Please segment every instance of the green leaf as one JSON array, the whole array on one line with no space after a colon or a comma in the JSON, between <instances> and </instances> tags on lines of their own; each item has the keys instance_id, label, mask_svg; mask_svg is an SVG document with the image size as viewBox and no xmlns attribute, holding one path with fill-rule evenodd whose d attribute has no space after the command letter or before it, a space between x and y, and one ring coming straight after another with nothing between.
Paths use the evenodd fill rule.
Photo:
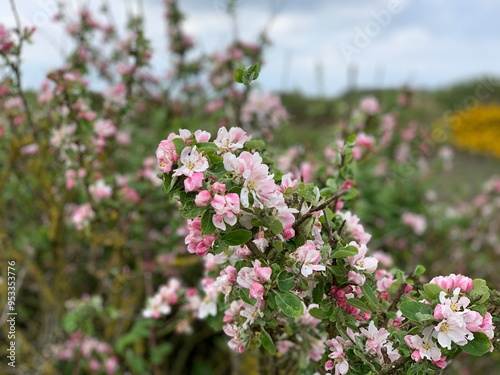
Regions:
<instances>
[{"instance_id":1,"label":"green leaf","mask_svg":"<svg viewBox=\"0 0 500 375\"><path fill-rule=\"evenodd\" d=\"M261 343L264 349L270 354L274 356L276 353L276 348L274 343L271 337L264 328L262 328L260 337Z\"/></svg>"},{"instance_id":2,"label":"green leaf","mask_svg":"<svg viewBox=\"0 0 500 375\"><path fill-rule=\"evenodd\" d=\"M297 193L299 197L299 198L303 198L308 202L316 203L318 199L318 191L316 186L312 183L300 183L297 188Z\"/></svg>"},{"instance_id":3,"label":"green leaf","mask_svg":"<svg viewBox=\"0 0 500 375\"><path fill-rule=\"evenodd\" d=\"M197 149L199 152L212 153L217 151L218 150L218 146L211 142L202 142L197 144Z\"/></svg>"},{"instance_id":4,"label":"green leaf","mask_svg":"<svg viewBox=\"0 0 500 375\"><path fill-rule=\"evenodd\" d=\"M337 259L338 258L344 258L356 255L358 254L358 249L354 246L347 246L337 250L332 254L331 258Z\"/></svg>"},{"instance_id":5,"label":"green leaf","mask_svg":"<svg viewBox=\"0 0 500 375\"><path fill-rule=\"evenodd\" d=\"M176 153L180 156L183 150L186 146L186 145L183 139L181 138L176 138L172 139L172 141L174 144L176 149Z\"/></svg>"},{"instance_id":6,"label":"green leaf","mask_svg":"<svg viewBox=\"0 0 500 375\"><path fill-rule=\"evenodd\" d=\"M350 298L352 299L347 299L346 302L352 306L356 307L365 312L371 313L372 312L368 306L363 302L361 300L354 298Z\"/></svg>"},{"instance_id":7,"label":"green leaf","mask_svg":"<svg viewBox=\"0 0 500 375\"><path fill-rule=\"evenodd\" d=\"M474 356L481 356L489 352L491 347L491 343L488 337L483 333L474 333L474 339L470 341L465 345L460 348L467 353Z\"/></svg>"},{"instance_id":8,"label":"green leaf","mask_svg":"<svg viewBox=\"0 0 500 375\"><path fill-rule=\"evenodd\" d=\"M284 228L282 222L277 218L279 217L272 216L268 218L267 223L264 224L273 232L273 233L277 235L282 233Z\"/></svg>"},{"instance_id":9,"label":"green leaf","mask_svg":"<svg viewBox=\"0 0 500 375\"><path fill-rule=\"evenodd\" d=\"M345 139L345 144L348 146L353 146L355 144L356 140L356 136L357 135L353 134L349 136Z\"/></svg>"},{"instance_id":10,"label":"green leaf","mask_svg":"<svg viewBox=\"0 0 500 375\"><path fill-rule=\"evenodd\" d=\"M216 227L213 223L211 211L207 209L203 215L202 218L201 222L202 234L205 235L209 235L215 232L217 228Z\"/></svg>"},{"instance_id":11,"label":"green leaf","mask_svg":"<svg viewBox=\"0 0 500 375\"><path fill-rule=\"evenodd\" d=\"M243 83L242 79L243 75L243 69L236 69L233 75L235 82L239 83Z\"/></svg>"},{"instance_id":12,"label":"green leaf","mask_svg":"<svg viewBox=\"0 0 500 375\"><path fill-rule=\"evenodd\" d=\"M301 301L299 297L289 292L277 292L275 299L276 303L285 315L292 318L296 318L303 315L303 306Z\"/></svg>"},{"instance_id":13,"label":"green leaf","mask_svg":"<svg viewBox=\"0 0 500 375\"><path fill-rule=\"evenodd\" d=\"M363 294L367 299L370 305L375 309L379 307L379 302L373 290L370 285L366 282L365 283L361 288Z\"/></svg>"},{"instance_id":14,"label":"green leaf","mask_svg":"<svg viewBox=\"0 0 500 375\"><path fill-rule=\"evenodd\" d=\"M283 249L283 242L281 240L277 239L275 240L274 240L272 244L273 244L274 249L275 249L279 252L281 252Z\"/></svg>"},{"instance_id":15,"label":"green leaf","mask_svg":"<svg viewBox=\"0 0 500 375\"><path fill-rule=\"evenodd\" d=\"M312 308L309 310L309 314L315 318L323 320L323 319L327 318L327 315L322 309L318 308Z\"/></svg>"},{"instance_id":16,"label":"green leaf","mask_svg":"<svg viewBox=\"0 0 500 375\"><path fill-rule=\"evenodd\" d=\"M487 285L486 286L486 281L482 279L475 279L473 282L473 288L470 292L469 295L472 301L473 300L476 304L481 304L485 302L489 299L490 295L489 289Z\"/></svg>"},{"instance_id":17,"label":"green leaf","mask_svg":"<svg viewBox=\"0 0 500 375\"><path fill-rule=\"evenodd\" d=\"M438 298L441 291L443 291L443 289L436 284L430 283L426 284L424 284L423 287L425 293L430 300L433 300Z\"/></svg>"},{"instance_id":18,"label":"green leaf","mask_svg":"<svg viewBox=\"0 0 500 375\"><path fill-rule=\"evenodd\" d=\"M264 141L259 139L260 140L251 140L245 143L244 148L248 150L261 150L265 148L266 144Z\"/></svg>"},{"instance_id":19,"label":"green leaf","mask_svg":"<svg viewBox=\"0 0 500 375\"><path fill-rule=\"evenodd\" d=\"M413 277L416 278L420 277L421 276L425 273L426 269L424 266L419 264L420 265L417 265L413 273Z\"/></svg>"},{"instance_id":20,"label":"green leaf","mask_svg":"<svg viewBox=\"0 0 500 375\"><path fill-rule=\"evenodd\" d=\"M251 298L249 294L249 289L240 289L240 290L239 294L241 299L245 302L251 305L254 305L256 301L256 299Z\"/></svg>"},{"instance_id":21,"label":"green leaf","mask_svg":"<svg viewBox=\"0 0 500 375\"><path fill-rule=\"evenodd\" d=\"M318 283L314 289L312 295L313 303L319 304L323 299L324 293L324 283L322 280L318 282Z\"/></svg>"},{"instance_id":22,"label":"green leaf","mask_svg":"<svg viewBox=\"0 0 500 375\"><path fill-rule=\"evenodd\" d=\"M283 292L287 292L293 289L296 285L295 279L293 274L289 272L285 271L281 271L278 275L277 280L278 284L278 288Z\"/></svg>"},{"instance_id":23,"label":"green leaf","mask_svg":"<svg viewBox=\"0 0 500 375\"><path fill-rule=\"evenodd\" d=\"M417 313L428 315L433 315L433 311L432 307L424 303L419 302L415 301L407 301L409 302L404 302L400 304L399 308L404 316L410 320L416 322L420 322L421 315L417 316Z\"/></svg>"},{"instance_id":24,"label":"green leaf","mask_svg":"<svg viewBox=\"0 0 500 375\"><path fill-rule=\"evenodd\" d=\"M206 208L204 207L199 207L194 204L194 201L191 201L191 200L186 202L184 206L179 212L181 216L187 219L193 219L199 217L205 212Z\"/></svg>"},{"instance_id":25,"label":"green leaf","mask_svg":"<svg viewBox=\"0 0 500 375\"><path fill-rule=\"evenodd\" d=\"M430 314L426 314L419 312L418 311L415 315L416 320L419 322L423 322L429 320L434 319L434 316Z\"/></svg>"},{"instance_id":26,"label":"green leaf","mask_svg":"<svg viewBox=\"0 0 500 375\"><path fill-rule=\"evenodd\" d=\"M171 191L172 187L172 181L173 179L172 174L168 173L164 173L163 176L163 183L166 193L168 193Z\"/></svg>"},{"instance_id":27,"label":"green leaf","mask_svg":"<svg viewBox=\"0 0 500 375\"><path fill-rule=\"evenodd\" d=\"M258 64L254 64L249 67L243 71L241 78L242 83L248 86L254 80L258 78L260 71L260 67Z\"/></svg>"},{"instance_id":28,"label":"green leaf","mask_svg":"<svg viewBox=\"0 0 500 375\"><path fill-rule=\"evenodd\" d=\"M342 195L342 200L347 201L352 199L358 196L359 194L358 190L357 190L354 188L350 188L347 194L343 196Z\"/></svg>"},{"instance_id":29,"label":"green leaf","mask_svg":"<svg viewBox=\"0 0 500 375\"><path fill-rule=\"evenodd\" d=\"M252 239L252 232L248 230L240 229L239 229L228 233L223 236L222 236L221 240L230 246L237 246L245 244L247 242Z\"/></svg>"}]
</instances>

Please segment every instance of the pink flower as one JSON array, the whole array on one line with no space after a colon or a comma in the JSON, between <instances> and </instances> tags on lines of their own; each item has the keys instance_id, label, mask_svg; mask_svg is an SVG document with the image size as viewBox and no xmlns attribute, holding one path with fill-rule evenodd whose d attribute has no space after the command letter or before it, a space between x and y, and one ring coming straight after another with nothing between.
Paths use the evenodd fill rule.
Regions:
<instances>
[{"instance_id":1,"label":"pink flower","mask_svg":"<svg viewBox=\"0 0 500 375\"><path fill-rule=\"evenodd\" d=\"M432 338L433 333L434 329L431 325L422 331L423 337L416 335L406 335L404 339L407 345L411 348L416 350L412 353L412 357L416 362L420 362L423 359L427 359L433 361L437 361L441 359L442 354L440 350Z\"/></svg>"},{"instance_id":2,"label":"pink flower","mask_svg":"<svg viewBox=\"0 0 500 375\"><path fill-rule=\"evenodd\" d=\"M427 226L426 222L426 218L422 215L412 213L408 212L404 212L402 216L402 222L406 225L410 226L413 230L415 234L420 235L422 235L425 231Z\"/></svg>"},{"instance_id":3,"label":"pink flower","mask_svg":"<svg viewBox=\"0 0 500 375\"><path fill-rule=\"evenodd\" d=\"M77 206L72 215L71 220L75 226L77 230L83 230L84 228L89 226L91 220L94 218L95 214L90 203L86 203L81 205Z\"/></svg>"},{"instance_id":4,"label":"pink flower","mask_svg":"<svg viewBox=\"0 0 500 375\"><path fill-rule=\"evenodd\" d=\"M366 244L371 240L371 235L365 232L363 226L359 223L359 219L356 215L352 215L350 211L346 211L348 212L340 213L341 218L346 221L346 228L350 233L355 241L359 242L361 244Z\"/></svg>"},{"instance_id":5,"label":"pink flower","mask_svg":"<svg viewBox=\"0 0 500 375\"><path fill-rule=\"evenodd\" d=\"M209 103L205 106L205 112L210 114L224 106L224 101L220 99Z\"/></svg>"},{"instance_id":6,"label":"pink flower","mask_svg":"<svg viewBox=\"0 0 500 375\"><path fill-rule=\"evenodd\" d=\"M357 248L358 250L358 254L347 258L348 261L355 269L369 273L373 273L377 268L378 264L378 260L373 257L366 257L367 249L366 245L362 244L363 245L359 245L353 241L348 244Z\"/></svg>"},{"instance_id":7,"label":"pink flower","mask_svg":"<svg viewBox=\"0 0 500 375\"><path fill-rule=\"evenodd\" d=\"M231 128L228 132L226 128L223 127L218 130L217 138L214 140L214 144L219 147L219 153L234 152L239 149L243 148L245 143L251 139L251 138L243 129L236 127Z\"/></svg>"},{"instance_id":8,"label":"pink flower","mask_svg":"<svg viewBox=\"0 0 500 375\"><path fill-rule=\"evenodd\" d=\"M360 286L364 285L366 281L366 276L351 270L351 271L348 272L348 280Z\"/></svg>"},{"instance_id":9,"label":"pink flower","mask_svg":"<svg viewBox=\"0 0 500 375\"><path fill-rule=\"evenodd\" d=\"M200 130L196 130L194 134L196 142L200 143L203 142L209 142L211 135L209 132Z\"/></svg>"},{"instance_id":10,"label":"pink flower","mask_svg":"<svg viewBox=\"0 0 500 375\"><path fill-rule=\"evenodd\" d=\"M316 246L312 240L308 240L304 245L300 247L290 255L297 262L301 265L301 274L305 277L309 276L315 271L317 272L326 270L326 266L318 264L322 261L321 253L317 250Z\"/></svg>"},{"instance_id":11,"label":"pink flower","mask_svg":"<svg viewBox=\"0 0 500 375\"><path fill-rule=\"evenodd\" d=\"M104 180L100 179L93 184L89 186L89 191L92 197L97 201L111 197L112 193L112 187L104 182Z\"/></svg>"},{"instance_id":12,"label":"pink flower","mask_svg":"<svg viewBox=\"0 0 500 375\"><path fill-rule=\"evenodd\" d=\"M216 194L212 200L211 205L215 210L215 214L212 219L214 225L218 228L222 230L226 230L226 223L232 226L235 225L237 220L236 215L240 213L240 205L239 196L234 193L228 193L230 194L222 195Z\"/></svg>"},{"instance_id":13,"label":"pink flower","mask_svg":"<svg viewBox=\"0 0 500 375\"><path fill-rule=\"evenodd\" d=\"M195 204L200 207L201 207L207 206L211 199L211 195L209 191L205 190L203 190L198 193L195 198Z\"/></svg>"},{"instance_id":14,"label":"pink flower","mask_svg":"<svg viewBox=\"0 0 500 375\"><path fill-rule=\"evenodd\" d=\"M250 297L256 299L260 299L263 297L264 293L265 290L263 285L257 282L255 282L252 285L251 289L250 287Z\"/></svg>"},{"instance_id":15,"label":"pink flower","mask_svg":"<svg viewBox=\"0 0 500 375\"><path fill-rule=\"evenodd\" d=\"M201 218L198 217L192 220L188 220L188 228L189 232L185 239L185 244L189 245L187 248L188 252L201 256L205 256L208 252L208 251L212 246L215 240L215 235L202 235L201 224Z\"/></svg>"},{"instance_id":16,"label":"pink flower","mask_svg":"<svg viewBox=\"0 0 500 375\"><path fill-rule=\"evenodd\" d=\"M224 156L224 165L227 170L242 176L244 180L242 190L240 194L241 204L245 207L249 207L249 193L254 197L254 204L260 207L274 207L273 203L276 199L277 186L274 181L273 176L268 174L269 168L267 165L262 163L262 159L258 153L253 154L243 151L238 158L235 155L227 153Z\"/></svg>"},{"instance_id":17,"label":"pink flower","mask_svg":"<svg viewBox=\"0 0 500 375\"><path fill-rule=\"evenodd\" d=\"M469 311L468 313L464 315L464 322L466 323L466 327L469 331L474 332L482 332L483 317L479 312L475 311Z\"/></svg>"},{"instance_id":18,"label":"pink flower","mask_svg":"<svg viewBox=\"0 0 500 375\"><path fill-rule=\"evenodd\" d=\"M179 159L181 166L175 170L173 176L179 176L183 175L187 177L191 177L195 173L201 173L208 169L209 165L206 157L202 155L202 153L198 152L196 146L192 147L185 147L181 153L180 159Z\"/></svg>"},{"instance_id":19,"label":"pink flower","mask_svg":"<svg viewBox=\"0 0 500 375\"><path fill-rule=\"evenodd\" d=\"M466 292L470 291L473 287L473 280L468 277L461 275L450 274L449 276L438 276L433 278L430 282L431 283L439 285L443 289L449 291L453 291L458 287L462 292Z\"/></svg>"},{"instance_id":20,"label":"pink flower","mask_svg":"<svg viewBox=\"0 0 500 375\"><path fill-rule=\"evenodd\" d=\"M112 357L106 359L104 366L105 368L106 375L111 375L115 374L118 370L119 368L118 359L116 356L112 356Z\"/></svg>"},{"instance_id":21,"label":"pink flower","mask_svg":"<svg viewBox=\"0 0 500 375\"><path fill-rule=\"evenodd\" d=\"M115 135L117 131L117 129L113 122L111 120L99 119L94 122L94 131L100 139L101 138L107 138Z\"/></svg>"},{"instance_id":22,"label":"pink flower","mask_svg":"<svg viewBox=\"0 0 500 375\"><path fill-rule=\"evenodd\" d=\"M203 173L197 172L191 175L184 180L184 186L186 191L196 191L200 189L203 185L204 176Z\"/></svg>"},{"instance_id":23,"label":"pink flower","mask_svg":"<svg viewBox=\"0 0 500 375\"><path fill-rule=\"evenodd\" d=\"M380 111L380 106L378 101L375 97L371 96L362 99L360 103L360 110L364 113L370 115L375 115L379 113Z\"/></svg>"},{"instance_id":24,"label":"pink flower","mask_svg":"<svg viewBox=\"0 0 500 375\"><path fill-rule=\"evenodd\" d=\"M346 359L344 353L344 349L340 342L337 339L333 338L326 341L326 345L330 348L330 352L327 357L332 358L325 363L325 370L329 371L335 368L335 375L342 375L346 374L349 370L349 364Z\"/></svg>"},{"instance_id":25,"label":"pink flower","mask_svg":"<svg viewBox=\"0 0 500 375\"><path fill-rule=\"evenodd\" d=\"M146 318L150 318L159 319L162 315L166 315L170 314L171 310L171 306L165 302L161 295L157 294L148 300L147 306L142 312L142 316Z\"/></svg>"},{"instance_id":26,"label":"pink flower","mask_svg":"<svg viewBox=\"0 0 500 375\"><path fill-rule=\"evenodd\" d=\"M451 342L455 343L460 346L467 344L467 342L473 339L473 335L467 328L463 316L454 314L446 314L446 318L441 321L435 328L437 339L441 346L451 350Z\"/></svg>"},{"instance_id":27,"label":"pink flower","mask_svg":"<svg viewBox=\"0 0 500 375\"><path fill-rule=\"evenodd\" d=\"M178 136L173 133L171 133L166 140L162 140L159 145L156 151L156 155L158 162L159 170L164 173L170 173L174 164L178 162L179 156L177 155L175 146L172 140Z\"/></svg>"},{"instance_id":28,"label":"pink flower","mask_svg":"<svg viewBox=\"0 0 500 375\"><path fill-rule=\"evenodd\" d=\"M39 145L36 143L32 143L24 146L20 149L20 153L23 155L34 155L38 152L39 148Z\"/></svg>"}]
</instances>

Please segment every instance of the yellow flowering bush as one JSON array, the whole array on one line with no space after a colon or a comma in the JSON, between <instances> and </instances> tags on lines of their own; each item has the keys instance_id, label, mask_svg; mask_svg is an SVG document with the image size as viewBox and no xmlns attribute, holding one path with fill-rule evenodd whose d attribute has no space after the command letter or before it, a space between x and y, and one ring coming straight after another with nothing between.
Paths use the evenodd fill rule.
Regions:
<instances>
[{"instance_id":1,"label":"yellow flowering bush","mask_svg":"<svg viewBox=\"0 0 500 375\"><path fill-rule=\"evenodd\" d=\"M472 108L458 112L449 118L449 123L451 130L453 143L457 146L475 153L495 155L500 158L500 144L497 142L500 138L500 105L496 104L484 104L477 105Z\"/></svg>"}]
</instances>

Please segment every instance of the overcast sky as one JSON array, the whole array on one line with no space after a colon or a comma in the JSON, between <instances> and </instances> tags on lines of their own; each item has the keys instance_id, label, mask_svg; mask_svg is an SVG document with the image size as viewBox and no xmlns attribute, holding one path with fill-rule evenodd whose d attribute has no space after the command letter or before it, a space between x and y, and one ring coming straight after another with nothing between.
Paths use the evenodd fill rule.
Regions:
<instances>
[{"instance_id":1,"label":"overcast sky","mask_svg":"<svg viewBox=\"0 0 500 375\"><path fill-rule=\"evenodd\" d=\"M467 0L359 0L353 1L331 0L238 0L238 30L240 39L252 42L265 26L273 44L266 53L265 60L258 82L266 90L285 90L298 89L308 94L338 94L346 88L348 66L353 64L358 67L358 85L364 87L395 87L406 83L418 87L435 87L486 74L500 75L500 0L471 1ZM29 86L37 86L47 71L60 66L61 56L71 47L59 27L51 25L48 20L54 9L54 0L18 1L19 13L24 24L34 24L39 26L35 44L26 51L24 68ZM187 17L184 24L187 33L193 36L200 49L207 52L222 48L232 39L231 22L223 11L226 0L181 0L180 5ZM148 35L152 39L156 54L154 60L156 73L164 73L168 68L162 0L143 0ZM123 22L127 11L132 11L141 0L107 0L112 5L117 23ZM10 25L14 23L8 0L2 0L0 4L0 22ZM67 0L68 4L73 6L85 0ZM101 0L86 0L93 6L100 4Z\"/></svg>"}]
</instances>

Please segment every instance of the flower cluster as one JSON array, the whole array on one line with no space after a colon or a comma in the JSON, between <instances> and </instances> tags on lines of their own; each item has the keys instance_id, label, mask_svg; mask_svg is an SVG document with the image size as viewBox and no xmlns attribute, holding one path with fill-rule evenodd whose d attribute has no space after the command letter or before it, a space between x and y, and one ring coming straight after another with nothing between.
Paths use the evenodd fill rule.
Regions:
<instances>
[{"instance_id":1,"label":"flower cluster","mask_svg":"<svg viewBox=\"0 0 500 375\"><path fill-rule=\"evenodd\" d=\"M490 350L493 331L491 315L483 307L490 294L483 281L454 275L434 278L429 284L417 285L419 273L410 278L400 271L393 273L378 268L379 262L390 263L383 255L368 256L370 237L357 217L339 203L351 196L352 182L338 175L340 190L319 189L312 184L300 183L289 175L274 174L265 160L264 143L253 140L240 128L221 128L213 142L208 132L180 130L179 134L171 134L158 145L157 159L166 191L178 198L181 215L188 219L188 232L185 240L188 252L202 257L205 264L205 273L200 285L203 295L194 316L201 319L211 316L224 322L223 330L230 338L229 347L239 353L257 345L273 356L277 351L286 356L296 350L303 363L315 362L327 371L344 374L351 370L376 372L398 363L408 369L426 358L429 368L441 368L447 365L447 358L462 350L478 356ZM171 312L170 287L163 287L150 301L143 315L157 317ZM343 145L341 163L358 143L351 137ZM330 327L333 320L346 322L344 326ZM363 359L353 360L352 353L362 353ZM468 293L476 299L467 298L463 293Z\"/></svg>"},{"instance_id":2,"label":"flower cluster","mask_svg":"<svg viewBox=\"0 0 500 375\"><path fill-rule=\"evenodd\" d=\"M81 367L92 373L103 373L107 375L119 374L119 366L118 357L114 355L111 346L92 337L87 336L80 332L73 332L70 336L66 343L62 345L56 346L53 349L58 359L64 362L70 362L78 360L83 361Z\"/></svg>"}]
</instances>

